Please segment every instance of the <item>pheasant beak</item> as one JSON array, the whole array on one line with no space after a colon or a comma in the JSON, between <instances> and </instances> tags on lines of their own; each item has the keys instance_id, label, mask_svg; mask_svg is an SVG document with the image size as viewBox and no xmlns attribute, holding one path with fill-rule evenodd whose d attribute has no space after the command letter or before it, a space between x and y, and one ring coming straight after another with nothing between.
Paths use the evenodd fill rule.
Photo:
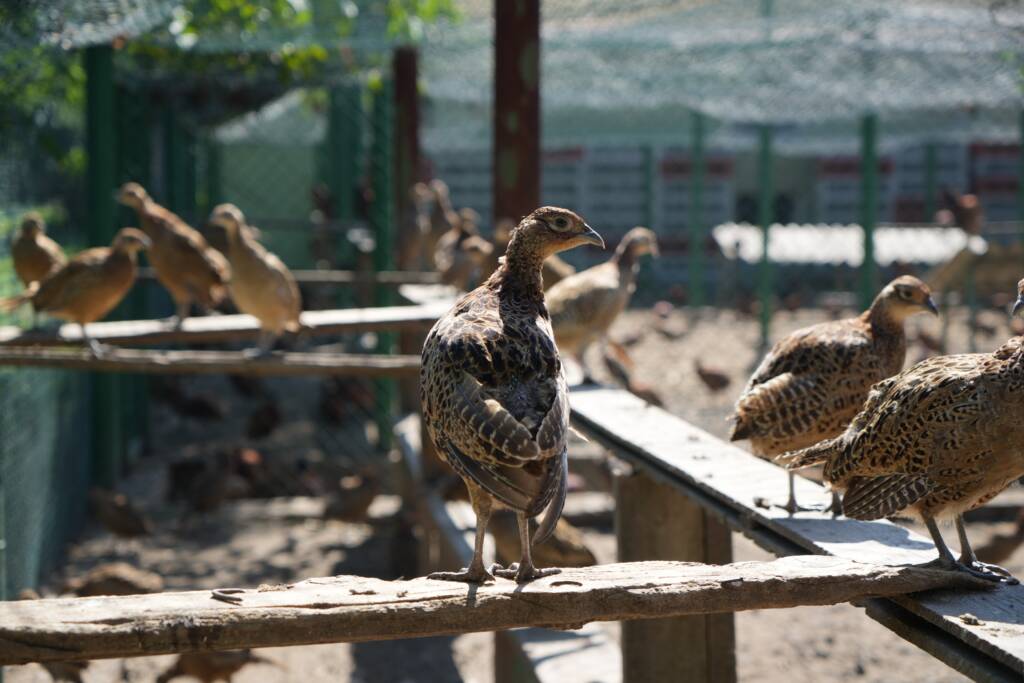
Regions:
<instances>
[{"instance_id":1,"label":"pheasant beak","mask_svg":"<svg viewBox=\"0 0 1024 683\"><path fill-rule=\"evenodd\" d=\"M605 244L603 238L592 228L588 225L584 224L585 231L578 236L583 244L591 244L599 247L603 249L605 248Z\"/></svg>"},{"instance_id":2,"label":"pheasant beak","mask_svg":"<svg viewBox=\"0 0 1024 683\"><path fill-rule=\"evenodd\" d=\"M925 302L925 308L930 312L937 317L940 315L939 310L934 300L930 295Z\"/></svg>"},{"instance_id":3,"label":"pheasant beak","mask_svg":"<svg viewBox=\"0 0 1024 683\"><path fill-rule=\"evenodd\" d=\"M1024 294L1020 294L1013 307L1011 316L1016 316L1020 315L1022 310L1024 310Z\"/></svg>"}]
</instances>

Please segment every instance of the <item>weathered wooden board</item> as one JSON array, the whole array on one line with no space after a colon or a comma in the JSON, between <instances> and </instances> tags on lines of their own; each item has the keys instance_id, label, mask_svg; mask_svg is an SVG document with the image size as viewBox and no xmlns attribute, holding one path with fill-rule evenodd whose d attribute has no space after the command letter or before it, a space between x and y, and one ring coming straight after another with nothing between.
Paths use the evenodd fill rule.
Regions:
<instances>
[{"instance_id":1,"label":"weathered wooden board","mask_svg":"<svg viewBox=\"0 0 1024 683\"><path fill-rule=\"evenodd\" d=\"M909 567L883 567L830 557L804 556L765 562L749 562L720 566L675 562L624 563L573 569L522 586L503 578L489 585L474 586L422 578L402 582L350 576L317 578L290 585L262 586L236 595L237 605L217 600L210 591L84 598L64 598L0 603L0 665L34 662L129 657L198 650L223 650L336 642L352 642L500 630L531 626L574 628L591 621L640 619L845 602L871 595L895 595L947 586L957 578L946 572Z\"/></svg>"},{"instance_id":2,"label":"weathered wooden board","mask_svg":"<svg viewBox=\"0 0 1024 683\"><path fill-rule=\"evenodd\" d=\"M27 366L123 373L190 374L236 374L262 376L315 376L338 375L383 378L416 377L420 367L420 357L413 355L390 355L323 353L276 353L262 357L252 357L241 351L148 350L113 348L100 357L95 357L86 349L57 349L46 347L0 347L0 366Z\"/></svg>"},{"instance_id":3,"label":"weathered wooden board","mask_svg":"<svg viewBox=\"0 0 1024 683\"><path fill-rule=\"evenodd\" d=\"M440 273L433 271L379 271L315 270L291 270L292 274L300 285L340 285L357 284L397 286L409 284L418 285L440 284ZM138 272L139 279L146 280L155 280L155 272L150 268L140 268Z\"/></svg>"},{"instance_id":4,"label":"weathered wooden board","mask_svg":"<svg viewBox=\"0 0 1024 683\"><path fill-rule=\"evenodd\" d=\"M180 329L175 329L169 320L147 320L100 322L89 325L89 334L99 342L114 344L134 344L145 345L169 343L191 343L225 341L239 341L255 339L259 333L259 323L252 316L241 314L194 317L186 319ZM347 309L308 311L302 313L301 322L308 327L308 334L336 334L371 331L396 331L424 329L429 327L450 308L450 301L439 301L430 304L359 309ZM0 344L22 346L82 343L81 330L77 324L65 324L56 329L30 330L24 331L16 327L0 327Z\"/></svg>"},{"instance_id":5,"label":"weathered wooden board","mask_svg":"<svg viewBox=\"0 0 1024 683\"><path fill-rule=\"evenodd\" d=\"M704 505L734 527L776 551L783 548L881 564L921 564L937 557L932 541L886 521L868 522L845 519L832 520L829 514L809 512L791 516L781 509L758 505L760 499L785 501L788 480L783 469L759 459L620 389L579 387L571 392L572 418L577 427L641 468L680 487L681 492L702 499ZM954 642L989 658L1014 676L1024 676L1024 586L1003 586L991 592L948 592L895 600L897 605L954 637ZM830 496L818 484L797 478L797 494L799 502L827 504ZM976 616L978 623L959 618L965 613ZM950 663L947 653L928 651Z\"/></svg>"}]
</instances>

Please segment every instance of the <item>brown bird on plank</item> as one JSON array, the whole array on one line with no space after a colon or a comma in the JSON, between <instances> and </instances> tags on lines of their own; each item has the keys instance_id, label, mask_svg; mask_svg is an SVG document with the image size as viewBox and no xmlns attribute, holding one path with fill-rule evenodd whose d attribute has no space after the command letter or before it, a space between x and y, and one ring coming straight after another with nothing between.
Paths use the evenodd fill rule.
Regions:
<instances>
[{"instance_id":1,"label":"brown bird on plank","mask_svg":"<svg viewBox=\"0 0 1024 683\"><path fill-rule=\"evenodd\" d=\"M254 237L241 211L233 204L222 204L214 208L209 223L222 227L228 235L229 248L228 253L232 271L232 277L229 287L232 298L240 311L258 319L261 327L260 343L257 352L260 356L268 354L276 341L285 331L296 333L303 327L299 319L302 308L301 296L295 278L285 264L274 254L266 250Z\"/></svg>"},{"instance_id":2,"label":"brown bird on plank","mask_svg":"<svg viewBox=\"0 0 1024 683\"><path fill-rule=\"evenodd\" d=\"M539 570L532 564L529 519L548 509L532 542L541 543L553 532L564 502L567 475L568 391L544 299L541 277L542 264L549 255L585 244L604 245L599 235L574 212L556 207L542 207L525 217L513 232L504 262L485 283L460 299L432 328L423 347L421 378L421 401L427 430L441 457L464 479L478 520L474 556L470 566L462 571L431 574L434 579L481 582L493 579L482 561L483 540L494 501L517 511L522 561L497 574L524 582L558 570Z\"/></svg>"},{"instance_id":3,"label":"brown bird on plank","mask_svg":"<svg viewBox=\"0 0 1024 683\"><path fill-rule=\"evenodd\" d=\"M9 311L29 302L36 311L79 324L83 339L95 356L101 355L104 348L88 335L86 325L101 319L120 303L135 281L137 252L150 246L150 240L136 228L124 228L117 233L110 247L99 247L86 250L78 254L63 266L41 281L33 282L22 294L0 301L0 312Z\"/></svg>"},{"instance_id":4,"label":"brown bird on plank","mask_svg":"<svg viewBox=\"0 0 1024 683\"><path fill-rule=\"evenodd\" d=\"M506 252L512 231L516 227L516 223L511 219L501 219L496 222L492 239L493 248L489 257L482 267L482 272L492 272L500 266L501 259ZM557 255L551 255L544 262L542 272L543 285L546 291L558 282L575 273L576 269Z\"/></svg>"},{"instance_id":5,"label":"brown bird on plank","mask_svg":"<svg viewBox=\"0 0 1024 683\"><path fill-rule=\"evenodd\" d=\"M937 565L997 581L1017 582L1005 569L980 562L972 551L964 526L962 514L985 504L1024 474L1021 446L1024 441L1024 391L1024 346L1016 338L992 354L963 354L930 358L874 386L866 403L842 434L802 450L782 455L777 460L791 469L824 464L824 478L835 491L841 491L843 512L851 518L869 520L909 513L924 521L938 550ZM941 536L935 519L953 517L960 541L961 556L955 559ZM1018 298L1013 314L1024 312L1024 279L1018 283Z\"/></svg>"},{"instance_id":6,"label":"brown bird on plank","mask_svg":"<svg viewBox=\"0 0 1024 683\"><path fill-rule=\"evenodd\" d=\"M204 237L175 214L155 202L140 184L129 182L120 187L117 198L120 203L135 210L139 216L140 226L153 242L148 257L159 281L169 292L176 305L176 327L180 328L194 301L208 309L213 308L223 300L230 275L230 269L224 256L209 245Z\"/></svg>"},{"instance_id":7,"label":"brown bird on plank","mask_svg":"<svg viewBox=\"0 0 1024 683\"><path fill-rule=\"evenodd\" d=\"M606 262L577 273L557 283L547 291L546 298L557 343L561 352L573 356L583 365L584 353L590 344L604 339L610 326L627 305L635 289L640 256L647 254L658 255L657 239L654 232L645 227L635 227L624 236L611 258Z\"/></svg>"},{"instance_id":8,"label":"brown bird on plank","mask_svg":"<svg viewBox=\"0 0 1024 683\"><path fill-rule=\"evenodd\" d=\"M165 683L179 677L187 676L197 679L203 683L215 683L220 680L229 683L242 668L250 664L265 664L281 668L280 663L270 658L254 654L250 649L218 652L214 651L183 652L171 667L156 678L157 683Z\"/></svg>"},{"instance_id":9,"label":"brown bird on plank","mask_svg":"<svg viewBox=\"0 0 1024 683\"><path fill-rule=\"evenodd\" d=\"M721 392L731 384L731 379L727 373L722 370L705 365L699 358L694 360L694 367L695 371L703 385L713 393Z\"/></svg>"},{"instance_id":10,"label":"brown bird on plank","mask_svg":"<svg viewBox=\"0 0 1024 683\"><path fill-rule=\"evenodd\" d=\"M41 215L36 212L30 212L24 215L20 228L11 243L11 254L16 274L26 288L33 282L42 280L65 264L67 260L62 249L53 239L46 235L46 225Z\"/></svg>"},{"instance_id":11,"label":"brown bird on plank","mask_svg":"<svg viewBox=\"0 0 1024 683\"><path fill-rule=\"evenodd\" d=\"M463 209L459 214L458 222L440 238L434 253L434 266L441 275L442 283L454 286L464 292L470 281L474 279L482 266L489 258L493 250L493 245L487 240L480 236L476 222L479 217L473 209Z\"/></svg>"},{"instance_id":12,"label":"brown bird on plank","mask_svg":"<svg viewBox=\"0 0 1024 683\"><path fill-rule=\"evenodd\" d=\"M796 331L777 342L754 373L736 404L731 440L750 439L754 454L769 459L780 454L808 446L841 433L861 408L872 385L899 372L903 368L906 351L905 320L912 315L926 311L939 315L928 286L913 276L901 276L884 287L869 309L856 318L821 323ZM784 508L794 513L800 509L795 500L793 475L789 472L789 498Z\"/></svg>"}]
</instances>

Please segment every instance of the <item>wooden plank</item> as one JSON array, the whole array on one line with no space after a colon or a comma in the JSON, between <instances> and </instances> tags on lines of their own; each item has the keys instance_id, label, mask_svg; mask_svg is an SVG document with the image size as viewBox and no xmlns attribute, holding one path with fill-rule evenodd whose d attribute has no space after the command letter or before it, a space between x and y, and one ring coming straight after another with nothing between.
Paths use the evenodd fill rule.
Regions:
<instances>
[{"instance_id":1,"label":"wooden plank","mask_svg":"<svg viewBox=\"0 0 1024 683\"><path fill-rule=\"evenodd\" d=\"M100 343L150 345L173 343L201 343L225 341L242 341L255 339L259 333L259 323L251 315L217 315L187 318L180 329L175 329L169 320L147 320L100 322L89 325L89 334ZM300 319L307 329L307 334L324 335L351 333L414 330L428 328L451 307L451 301L438 301L431 304L357 309L340 309L303 312ZM14 345L18 346L74 344L83 342L78 324L65 324L56 329L30 330L25 331L13 326L0 327L0 345Z\"/></svg>"},{"instance_id":2,"label":"wooden plank","mask_svg":"<svg viewBox=\"0 0 1024 683\"><path fill-rule=\"evenodd\" d=\"M731 541L728 528L675 488L644 475L630 472L617 475L615 479L616 509L616 529L619 561L672 560L719 564L731 562ZM622 625L623 681L681 680L699 682L729 683L736 681L734 619L732 614L707 614L628 622ZM678 643L687 643L687 648L678 647Z\"/></svg>"},{"instance_id":3,"label":"wooden plank","mask_svg":"<svg viewBox=\"0 0 1024 683\"><path fill-rule=\"evenodd\" d=\"M326 270L314 269L310 270L291 270L299 285L384 285L397 287L404 285L440 285L440 274L434 271L409 271L403 270L375 272L369 271ZM138 275L139 280L156 281L155 272L150 268L139 268Z\"/></svg>"},{"instance_id":4,"label":"wooden plank","mask_svg":"<svg viewBox=\"0 0 1024 683\"><path fill-rule=\"evenodd\" d=\"M758 499L786 500L786 472L745 452L622 390L580 387L570 393L574 425L645 471L673 484L733 527L776 553L811 552L849 559L890 564L921 564L937 557L933 542L887 521L868 522L846 519L832 520L828 514L808 512L790 516L781 509L760 507ZM983 656L1018 677L1024 674L1024 586L1002 586L992 593L946 591L932 595L901 598L895 601L907 611L940 628L966 651L963 662ZM797 478L797 497L802 502L827 504L829 496L818 484ZM977 616L979 623L959 619L964 613ZM975 671L960 669L970 677Z\"/></svg>"},{"instance_id":5,"label":"wooden plank","mask_svg":"<svg viewBox=\"0 0 1024 683\"><path fill-rule=\"evenodd\" d=\"M253 357L242 351L169 351L114 348L101 357L95 357L86 349L55 349L44 347L0 347L0 366L30 366L118 373L175 374L239 374L259 376L318 376L335 375L386 378L402 378L417 377L420 367L420 357L416 355L394 355L390 356L362 354L322 353L276 353L263 357Z\"/></svg>"},{"instance_id":6,"label":"wooden plank","mask_svg":"<svg viewBox=\"0 0 1024 683\"><path fill-rule=\"evenodd\" d=\"M532 626L574 628L591 621L626 620L846 602L870 595L894 595L938 588L968 579L945 572L918 568L869 565L832 557L804 556L765 562L744 562L721 567L679 562L644 562L564 569L562 573L523 585L502 578L489 585L468 585L420 578L401 582L351 576L320 577L289 585L263 586L235 594L236 605L220 601L209 591L81 598L64 598L0 603L0 665L142 656L200 650L222 650L339 642L356 642L498 630Z\"/></svg>"}]
</instances>

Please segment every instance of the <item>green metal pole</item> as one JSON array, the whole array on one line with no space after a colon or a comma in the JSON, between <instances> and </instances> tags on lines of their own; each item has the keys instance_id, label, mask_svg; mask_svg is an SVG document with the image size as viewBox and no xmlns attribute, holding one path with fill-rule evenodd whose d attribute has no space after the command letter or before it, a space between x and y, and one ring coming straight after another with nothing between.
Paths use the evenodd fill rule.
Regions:
<instances>
[{"instance_id":1,"label":"green metal pole","mask_svg":"<svg viewBox=\"0 0 1024 683\"><path fill-rule=\"evenodd\" d=\"M116 180L115 173L116 146L114 109L115 93L113 74L113 54L111 46L93 46L83 51L83 65L86 76L86 99L85 106L87 166L86 171L87 208L86 220L89 245L108 245L115 229L115 209L113 198ZM122 444L121 426L117 413L119 402L119 383L115 375L93 374L92 379L93 428L92 441L92 478L94 483L103 486L112 486L120 468Z\"/></svg>"},{"instance_id":2,"label":"green metal pole","mask_svg":"<svg viewBox=\"0 0 1024 683\"><path fill-rule=\"evenodd\" d=\"M693 306L703 306L706 300L705 291L704 246L705 235L703 215L703 196L705 169L704 131L704 116L699 112L693 111L691 115L691 155L689 224L690 240L689 257L690 287L689 298Z\"/></svg>"},{"instance_id":3,"label":"green metal pole","mask_svg":"<svg viewBox=\"0 0 1024 683\"><path fill-rule=\"evenodd\" d=\"M924 170L924 196L925 222L929 222L933 221L937 208L936 202L937 196L937 151L935 143L929 143L925 145Z\"/></svg>"},{"instance_id":4,"label":"green metal pole","mask_svg":"<svg viewBox=\"0 0 1024 683\"><path fill-rule=\"evenodd\" d=\"M759 132L758 173L758 220L762 230L762 253L758 281L758 289L761 308L760 315L760 341L762 349L769 346L773 299L773 280L772 265L769 257L770 227L773 221L773 176L772 129L767 125L762 125Z\"/></svg>"},{"instance_id":5,"label":"green metal pole","mask_svg":"<svg viewBox=\"0 0 1024 683\"><path fill-rule=\"evenodd\" d=\"M1020 114L1020 137L1018 145L1019 149L1018 162L1018 203L1017 201L1018 218L1022 235L1022 239L1024 239L1024 110Z\"/></svg>"},{"instance_id":6,"label":"green metal pole","mask_svg":"<svg viewBox=\"0 0 1024 683\"><path fill-rule=\"evenodd\" d=\"M334 201L335 219L339 227L349 225L356 217L355 197L360 180L360 164L362 133L364 117L362 88L356 84L332 87L329 93L327 143L327 184ZM338 262L342 268L353 267L353 254L351 245L342 233L338 238Z\"/></svg>"},{"instance_id":7,"label":"green metal pole","mask_svg":"<svg viewBox=\"0 0 1024 683\"><path fill-rule=\"evenodd\" d=\"M207 134L203 143L206 162L206 205L204 209L204 215L209 215L214 207L223 202L222 174L222 155L220 146L213 136Z\"/></svg>"},{"instance_id":8,"label":"green metal pole","mask_svg":"<svg viewBox=\"0 0 1024 683\"><path fill-rule=\"evenodd\" d=\"M395 216L394 177L395 165L394 161L393 84L386 79L379 90L373 93L372 112L373 121L371 157L371 169L374 200L370 208L370 222L375 234L374 267L377 272L394 269L394 222ZM397 388L394 380L377 380L376 418L381 448L385 450L390 449L392 441L392 423L397 397ZM394 333L379 333L377 353L388 354L394 353L396 339ZM375 292L375 302L379 307L393 304L392 290L386 287L376 287Z\"/></svg>"},{"instance_id":9,"label":"green metal pole","mask_svg":"<svg viewBox=\"0 0 1024 683\"><path fill-rule=\"evenodd\" d=\"M876 288L876 266L874 254L874 234L878 210L878 160L877 151L878 119L876 114L867 114L861 120L861 195L860 218L864 234L864 258L861 270L861 305L864 310L870 305L874 297Z\"/></svg>"}]
</instances>

